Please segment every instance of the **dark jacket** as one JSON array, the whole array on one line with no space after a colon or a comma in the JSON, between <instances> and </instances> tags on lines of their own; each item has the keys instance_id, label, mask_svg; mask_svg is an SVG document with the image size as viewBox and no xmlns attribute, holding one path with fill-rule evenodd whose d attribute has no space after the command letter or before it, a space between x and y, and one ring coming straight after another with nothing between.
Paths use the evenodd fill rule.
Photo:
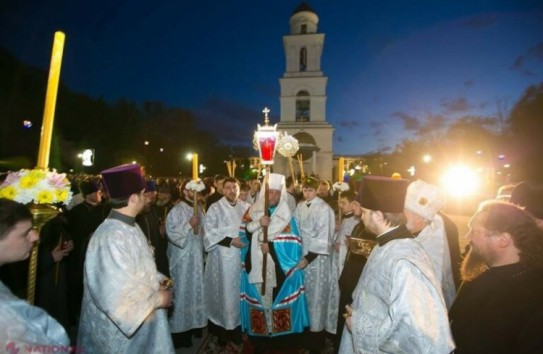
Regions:
<instances>
[{"instance_id":1,"label":"dark jacket","mask_svg":"<svg viewBox=\"0 0 543 354\"><path fill-rule=\"evenodd\" d=\"M473 281L466 282L462 285L449 313L452 333L457 347L455 354L504 354L543 353L543 273L527 269L517 262L516 264L491 268Z\"/></svg>"}]
</instances>

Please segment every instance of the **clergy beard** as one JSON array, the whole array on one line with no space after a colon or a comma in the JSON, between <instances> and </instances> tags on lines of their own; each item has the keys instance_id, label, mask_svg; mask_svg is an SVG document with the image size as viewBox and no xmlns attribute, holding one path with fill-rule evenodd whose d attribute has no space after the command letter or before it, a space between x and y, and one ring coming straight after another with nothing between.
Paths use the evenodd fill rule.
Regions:
<instances>
[{"instance_id":1,"label":"clergy beard","mask_svg":"<svg viewBox=\"0 0 543 354\"><path fill-rule=\"evenodd\" d=\"M466 256L462 262L461 269L461 275L463 281L470 281L474 280L487 270L488 268L483 258L476 252L471 248Z\"/></svg>"}]
</instances>

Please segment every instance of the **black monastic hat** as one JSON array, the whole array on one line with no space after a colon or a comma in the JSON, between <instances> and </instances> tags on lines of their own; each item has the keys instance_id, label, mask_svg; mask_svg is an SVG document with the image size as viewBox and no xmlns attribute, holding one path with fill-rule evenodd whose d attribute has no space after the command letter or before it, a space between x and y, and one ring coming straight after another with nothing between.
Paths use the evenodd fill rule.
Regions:
<instances>
[{"instance_id":1,"label":"black monastic hat","mask_svg":"<svg viewBox=\"0 0 543 354\"><path fill-rule=\"evenodd\" d=\"M89 195L98 191L99 189L99 184L93 181L81 181L79 185L79 189L82 195L85 196Z\"/></svg>"},{"instance_id":2,"label":"black monastic hat","mask_svg":"<svg viewBox=\"0 0 543 354\"><path fill-rule=\"evenodd\" d=\"M379 211L386 213L403 213L407 189L409 181L405 179L393 179L388 177L370 176L363 177L359 193L356 199L364 209Z\"/></svg>"}]
</instances>

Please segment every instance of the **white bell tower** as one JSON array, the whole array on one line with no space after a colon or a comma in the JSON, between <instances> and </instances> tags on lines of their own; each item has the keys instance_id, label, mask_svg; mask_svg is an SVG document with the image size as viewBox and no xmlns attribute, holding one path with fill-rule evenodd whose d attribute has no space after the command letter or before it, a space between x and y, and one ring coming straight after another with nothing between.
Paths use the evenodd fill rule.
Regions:
<instances>
[{"instance_id":1,"label":"white bell tower","mask_svg":"<svg viewBox=\"0 0 543 354\"><path fill-rule=\"evenodd\" d=\"M321 59L324 41L324 34L317 32L319 19L317 15L303 0L290 17L290 34L283 36L283 42L286 58L286 71L280 79L280 121L278 125L278 129L296 137L300 145L300 152L303 157L303 169L306 176L317 174L321 179L332 180L332 160L333 150L332 146L333 126L326 121L326 92L327 78L321 70ZM290 175L286 158L277 155L274 170L287 176ZM299 173L299 162L294 158L295 173Z\"/></svg>"}]
</instances>

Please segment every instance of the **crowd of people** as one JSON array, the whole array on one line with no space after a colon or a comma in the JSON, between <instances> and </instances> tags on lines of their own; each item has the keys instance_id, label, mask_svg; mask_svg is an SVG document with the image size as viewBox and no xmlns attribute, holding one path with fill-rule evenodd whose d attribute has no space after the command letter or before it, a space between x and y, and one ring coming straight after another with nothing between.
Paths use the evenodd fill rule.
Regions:
<instances>
[{"instance_id":1,"label":"crowd of people","mask_svg":"<svg viewBox=\"0 0 543 354\"><path fill-rule=\"evenodd\" d=\"M177 349L190 347L206 328L224 350L239 351L245 341L254 353L321 353L327 342L338 353L542 353L543 349L543 196L540 187L526 182L516 185L507 200L483 201L469 222L468 247L462 254L457 227L443 211L447 199L439 187L421 180L409 181L400 177L365 176L358 187L334 190L330 183L311 176L298 182L277 173L246 181L220 175L202 182L146 178L139 165L131 163L102 171L100 176L72 182L75 195L71 203L41 229L35 307L20 298L25 284L15 266L27 257L38 236L32 227L32 217L26 205L0 198L0 351L23 347L64 346L90 353L174 353Z\"/></svg>"}]
</instances>

